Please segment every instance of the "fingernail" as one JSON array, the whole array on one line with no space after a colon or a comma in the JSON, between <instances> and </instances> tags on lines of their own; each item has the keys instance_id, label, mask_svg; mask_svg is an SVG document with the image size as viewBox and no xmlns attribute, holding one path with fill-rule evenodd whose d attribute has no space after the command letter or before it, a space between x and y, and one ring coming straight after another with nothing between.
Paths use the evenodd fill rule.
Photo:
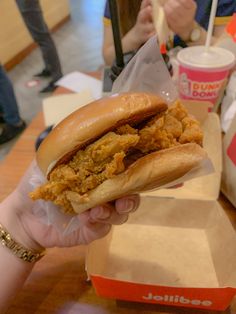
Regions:
<instances>
[{"instance_id":1,"label":"fingernail","mask_svg":"<svg viewBox=\"0 0 236 314\"><path fill-rule=\"evenodd\" d=\"M100 206L102 207L97 207L96 210L95 215L97 219L106 219L110 217L111 213L109 209L105 209L107 208Z\"/></svg>"},{"instance_id":2,"label":"fingernail","mask_svg":"<svg viewBox=\"0 0 236 314\"><path fill-rule=\"evenodd\" d=\"M123 208L120 210L124 213L127 213L132 211L135 210L135 204L134 200L130 199L125 199L127 200L124 200Z\"/></svg>"},{"instance_id":3,"label":"fingernail","mask_svg":"<svg viewBox=\"0 0 236 314\"><path fill-rule=\"evenodd\" d=\"M105 209L102 214L99 218L102 219L108 219L109 218L111 214L109 210Z\"/></svg>"}]
</instances>

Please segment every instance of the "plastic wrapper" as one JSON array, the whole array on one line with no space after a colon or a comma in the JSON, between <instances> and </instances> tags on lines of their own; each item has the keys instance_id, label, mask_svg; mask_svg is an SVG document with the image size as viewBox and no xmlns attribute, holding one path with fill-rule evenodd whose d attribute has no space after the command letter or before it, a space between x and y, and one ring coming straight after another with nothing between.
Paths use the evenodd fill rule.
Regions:
<instances>
[{"instance_id":1,"label":"plastic wrapper","mask_svg":"<svg viewBox=\"0 0 236 314\"><path fill-rule=\"evenodd\" d=\"M113 85L112 93L118 93L132 91L148 92L161 95L169 104L178 98L178 93L169 73L169 72L162 56L158 45L156 36L154 36L143 46L131 60L116 80Z\"/></svg>"},{"instance_id":2,"label":"plastic wrapper","mask_svg":"<svg viewBox=\"0 0 236 314\"><path fill-rule=\"evenodd\" d=\"M161 95L169 104L176 100L178 94L159 49L156 37L152 37L137 53L128 64L114 83L112 91L113 94L131 91L136 92L148 92ZM36 201L33 210L42 222L48 224L52 224L65 236L72 232L80 226L79 216L73 216L62 214L58 208L50 202L40 201ZM175 181L168 184L168 187L178 184L190 179L213 172L213 168L211 160L207 159L196 168L193 169L183 177ZM36 177L31 179L32 190L43 183L39 177ZM167 185L159 187L160 188L166 188Z\"/></svg>"},{"instance_id":3,"label":"plastic wrapper","mask_svg":"<svg viewBox=\"0 0 236 314\"><path fill-rule=\"evenodd\" d=\"M53 225L62 236L66 236L76 230L80 227L80 221L79 216L63 214L58 207L51 202L42 200L38 200L34 202L32 210L33 214L43 223L47 225ZM30 178L29 183L33 190L46 182L46 179L38 168L34 170L34 175Z\"/></svg>"}]
</instances>

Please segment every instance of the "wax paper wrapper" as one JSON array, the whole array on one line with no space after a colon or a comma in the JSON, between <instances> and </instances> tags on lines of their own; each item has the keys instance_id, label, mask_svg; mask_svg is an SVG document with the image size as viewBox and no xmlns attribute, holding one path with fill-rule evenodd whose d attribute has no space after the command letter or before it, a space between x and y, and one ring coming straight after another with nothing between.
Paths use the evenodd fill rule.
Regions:
<instances>
[{"instance_id":1,"label":"wax paper wrapper","mask_svg":"<svg viewBox=\"0 0 236 314\"><path fill-rule=\"evenodd\" d=\"M34 202L32 209L33 214L43 223L47 225L52 225L55 227L62 237L66 236L76 230L80 227L80 220L78 215L74 215L64 214L56 205L49 201L38 200ZM30 178L28 182L32 191L38 187L46 183L46 179L35 163L33 174Z\"/></svg>"}]
</instances>

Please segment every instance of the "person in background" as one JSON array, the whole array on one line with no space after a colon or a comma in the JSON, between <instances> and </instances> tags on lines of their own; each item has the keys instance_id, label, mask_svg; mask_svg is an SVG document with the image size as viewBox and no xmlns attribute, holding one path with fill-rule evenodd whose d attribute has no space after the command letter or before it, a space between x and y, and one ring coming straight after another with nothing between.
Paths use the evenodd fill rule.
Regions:
<instances>
[{"instance_id":1,"label":"person in background","mask_svg":"<svg viewBox=\"0 0 236 314\"><path fill-rule=\"evenodd\" d=\"M168 0L165 5L164 8L167 21L170 28L176 35L174 38L174 46L180 46L185 47L195 45L204 45L206 40L208 26L212 2L212 0L207 0L203 1L199 0ZM236 0L218 0L216 16L214 23L214 27L213 36L210 43L214 44L222 36L224 29L231 17L236 11Z\"/></svg>"},{"instance_id":2,"label":"person in background","mask_svg":"<svg viewBox=\"0 0 236 314\"><path fill-rule=\"evenodd\" d=\"M136 195L132 195L121 198L111 204L107 204L90 209L77 216L78 220L78 228L66 236L53 225L48 225L42 222L39 217L35 214L33 209L34 203L28 196L29 192L33 189L30 181L42 182L43 177L39 169L34 161L16 188L0 205L0 273L2 289L0 289L0 312L3 313L7 308L17 293L22 287L33 268L35 262L41 258L44 253L45 248L58 247L68 247L87 244L106 235L110 231L112 224L121 224L127 221L129 214L137 208L139 204L139 197ZM11 244L7 240L7 234L10 234L12 239Z\"/></svg>"},{"instance_id":3,"label":"person in background","mask_svg":"<svg viewBox=\"0 0 236 314\"><path fill-rule=\"evenodd\" d=\"M175 35L173 40L169 48L177 46L185 47L191 45L201 45L205 43L206 37L206 31L208 26L212 0L166 0L164 6L164 10L169 27ZM152 11L151 0L117 0L120 18L120 23L123 49L124 53L137 50L155 33L152 17ZM214 32L212 39L213 44L222 34L225 26L229 20L231 15L236 12L236 0L219 0L216 14ZM104 15L104 27L103 56L106 65L111 65L114 60L115 56L109 6L107 0Z\"/></svg>"},{"instance_id":4,"label":"person in background","mask_svg":"<svg viewBox=\"0 0 236 314\"><path fill-rule=\"evenodd\" d=\"M17 103L12 84L7 75L2 65L0 65L0 123L3 125L0 129L0 145L5 143L9 141L14 138L24 130L26 126L25 122L20 117Z\"/></svg>"},{"instance_id":5,"label":"person in background","mask_svg":"<svg viewBox=\"0 0 236 314\"><path fill-rule=\"evenodd\" d=\"M62 77L62 72L59 57L54 43L47 25L44 19L42 11L39 0L15 0L26 26L28 29L35 42L39 45L45 65L45 68L39 73L34 76L43 78L52 77L52 79L48 85L40 91L41 93L45 93L54 91L56 87L55 82Z\"/></svg>"},{"instance_id":6,"label":"person in background","mask_svg":"<svg viewBox=\"0 0 236 314\"><path fill-rule=\"evenodd\" d=\"M149 38L155 34L155 30L152 21L152 15L151 0L131 0L127 1L117 0L117 6L119 11L120 23L120 27L121 37L122 43L123 53L127 53L139 49ZM103 54L104 60L106 65L112 65L115 57L115 52L113 40L113 36L110 13L109 4L107 0L105 7L104 18L104 27L103 50Z\"/></svg>"}]
</instances>

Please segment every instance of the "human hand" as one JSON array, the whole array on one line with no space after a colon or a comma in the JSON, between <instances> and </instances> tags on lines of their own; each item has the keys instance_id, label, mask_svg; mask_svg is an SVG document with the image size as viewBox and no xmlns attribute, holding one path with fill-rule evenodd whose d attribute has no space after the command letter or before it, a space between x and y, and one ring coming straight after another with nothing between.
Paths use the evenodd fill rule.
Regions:
<instances>
[{"instance_id":1,"label":"human hand","mask_svg":"<svg viewBox=\"0 0 236 314\"><path fill-rule=\"evenodd\" d=\"M173 32L179 36L184 40L188 40L191 32L194 26L194 23L197 6L194 0L168 0L164 5L164 10L168 25Z\"/></svg>"},{"instance_id":2,"label":"human hand","mask_svg":"<svg viewBox=\"0 0 236 314\"><path fill-rule=\"evenodd\" d=\"M15 190L0 206L0 221L8 230L17 241L32 249L39 250L43 248L47 248L56 246L61 247L66 247L89 243L96 239L103 237L109 232L113 224L121 224L127 221L129 213L135 210L139 204L139 197L135 195L128 196L117 200L112 204L107 204L93 208L77 216L74 216L74 231L68 234L64 234L63 231L56 228L54 224L49 224L43 223L41 217L35 214L34 209L35 202L30 199L28 195L32 190L31 180L37 181L39 185L45 180L35 161L31 165ZM55 206L47 201L48 211L55 211ZM61 214L60 220L64 218L66 224L68 221L68 215ZM45 211L37 209L37 213L41 213L42 216L45 215ZM41 201L40 206L47 203Z\"/></svg>"},{"instance_id":3,"label":"human hand","mask_svg":"<svg viewBox=\"0 0 236 314\"><path fill-rule=\"evenodd\" d=\"M134 39L138 48L143 44L151 37L155 34L155 30L152 17L152 11L151 0L143 0L141 4L140 10L137 17L135 26L131 29L131 31L133 35L133 39Z\"/></svg>"}]
</instances>

